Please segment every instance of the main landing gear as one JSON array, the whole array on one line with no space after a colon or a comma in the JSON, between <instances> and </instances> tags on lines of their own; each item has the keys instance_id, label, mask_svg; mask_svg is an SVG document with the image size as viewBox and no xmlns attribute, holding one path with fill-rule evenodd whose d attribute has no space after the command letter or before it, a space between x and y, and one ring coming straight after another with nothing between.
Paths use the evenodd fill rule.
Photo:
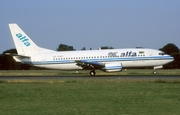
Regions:
<instances>
[{"instance_id":1,"label":"main landing gear","mask_svg":"<svg viewBox=\"0 0 180 115\"><path fill-rule=\"evenodd\" d=\"M90 73L91 76L95 76L96 73L95 70L91 70Z\"/></svg>"}]
</instances>

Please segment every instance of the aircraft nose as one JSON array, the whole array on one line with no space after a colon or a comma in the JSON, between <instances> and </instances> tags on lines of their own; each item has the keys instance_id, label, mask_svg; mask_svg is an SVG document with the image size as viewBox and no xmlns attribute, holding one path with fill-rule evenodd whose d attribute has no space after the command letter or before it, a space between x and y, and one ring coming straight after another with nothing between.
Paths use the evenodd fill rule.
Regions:
<instances>
[{"instance_id":1,"label":"aircraft nose","mask_svg":"<svg viewBox=\"0 0 180 115\"><path fill-rule=\"evenodd\" d=\"M174 57L173 57L170 55L168 55L170 60L170 62L174 61Z\"/></svg>"}]
</instances>

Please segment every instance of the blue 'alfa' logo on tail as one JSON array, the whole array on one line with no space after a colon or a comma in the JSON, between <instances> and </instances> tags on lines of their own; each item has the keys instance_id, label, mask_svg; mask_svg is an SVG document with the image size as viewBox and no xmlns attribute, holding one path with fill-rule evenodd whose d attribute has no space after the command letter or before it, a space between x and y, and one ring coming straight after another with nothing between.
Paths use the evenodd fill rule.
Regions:
<instances>
[{"instance_id":1,"label":"blue 'alfa' logo on tail","mask_svg":"<svg viewBox=\"0 0 180 115\"><path fill-rule=\"evenodd\" d=\"M27 45L27 47L31 45L28 38L25 36L24 36L20 33L16 34L16 35L21 41L22 42L23 42L26 47Z\"/></svg>"}]
</instances>

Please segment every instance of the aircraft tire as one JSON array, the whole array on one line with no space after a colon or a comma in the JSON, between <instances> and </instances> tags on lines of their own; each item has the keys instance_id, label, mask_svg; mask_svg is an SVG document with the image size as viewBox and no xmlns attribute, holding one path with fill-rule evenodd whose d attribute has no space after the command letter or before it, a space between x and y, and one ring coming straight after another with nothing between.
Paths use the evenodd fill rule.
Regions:
<instances>
[{"instance_id":1,"label":"aircraft tire","mask_svg":"<svg viewBox=\"0 0 180 115\"><path fill-rule=\"evenodd\" d=\"M93 76L95 76L96 72L92 70L91 72L90 70L90 75Z\"/></svg>"},{"instance_id":2,"label":"aircraft tire","mask_svg":"<svg viewBox=\"0 0 180 115\"><path fill-rule=\"evenodd\" d=\"M153 74L157 74L157 70L156 72L154 69Z\"/></svg>"}]
</instances>

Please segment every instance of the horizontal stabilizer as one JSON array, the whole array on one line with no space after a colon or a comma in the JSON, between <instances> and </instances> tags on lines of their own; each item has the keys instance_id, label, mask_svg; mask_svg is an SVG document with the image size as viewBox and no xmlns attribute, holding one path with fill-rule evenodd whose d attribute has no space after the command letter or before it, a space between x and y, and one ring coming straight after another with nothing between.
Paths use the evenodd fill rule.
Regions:
<instances>
[{"instance_id":1,"label":"horizontal stabilizer","mask_svg":"<svg viewBox=\"0 0 180 115\"><path fill-rule=\"evenodd\" d=\"M21 55L9 53L5 53L5 55L16 56L17 57L26 58L30 58L30 56Z\"/></svg>"}]
</instances>

